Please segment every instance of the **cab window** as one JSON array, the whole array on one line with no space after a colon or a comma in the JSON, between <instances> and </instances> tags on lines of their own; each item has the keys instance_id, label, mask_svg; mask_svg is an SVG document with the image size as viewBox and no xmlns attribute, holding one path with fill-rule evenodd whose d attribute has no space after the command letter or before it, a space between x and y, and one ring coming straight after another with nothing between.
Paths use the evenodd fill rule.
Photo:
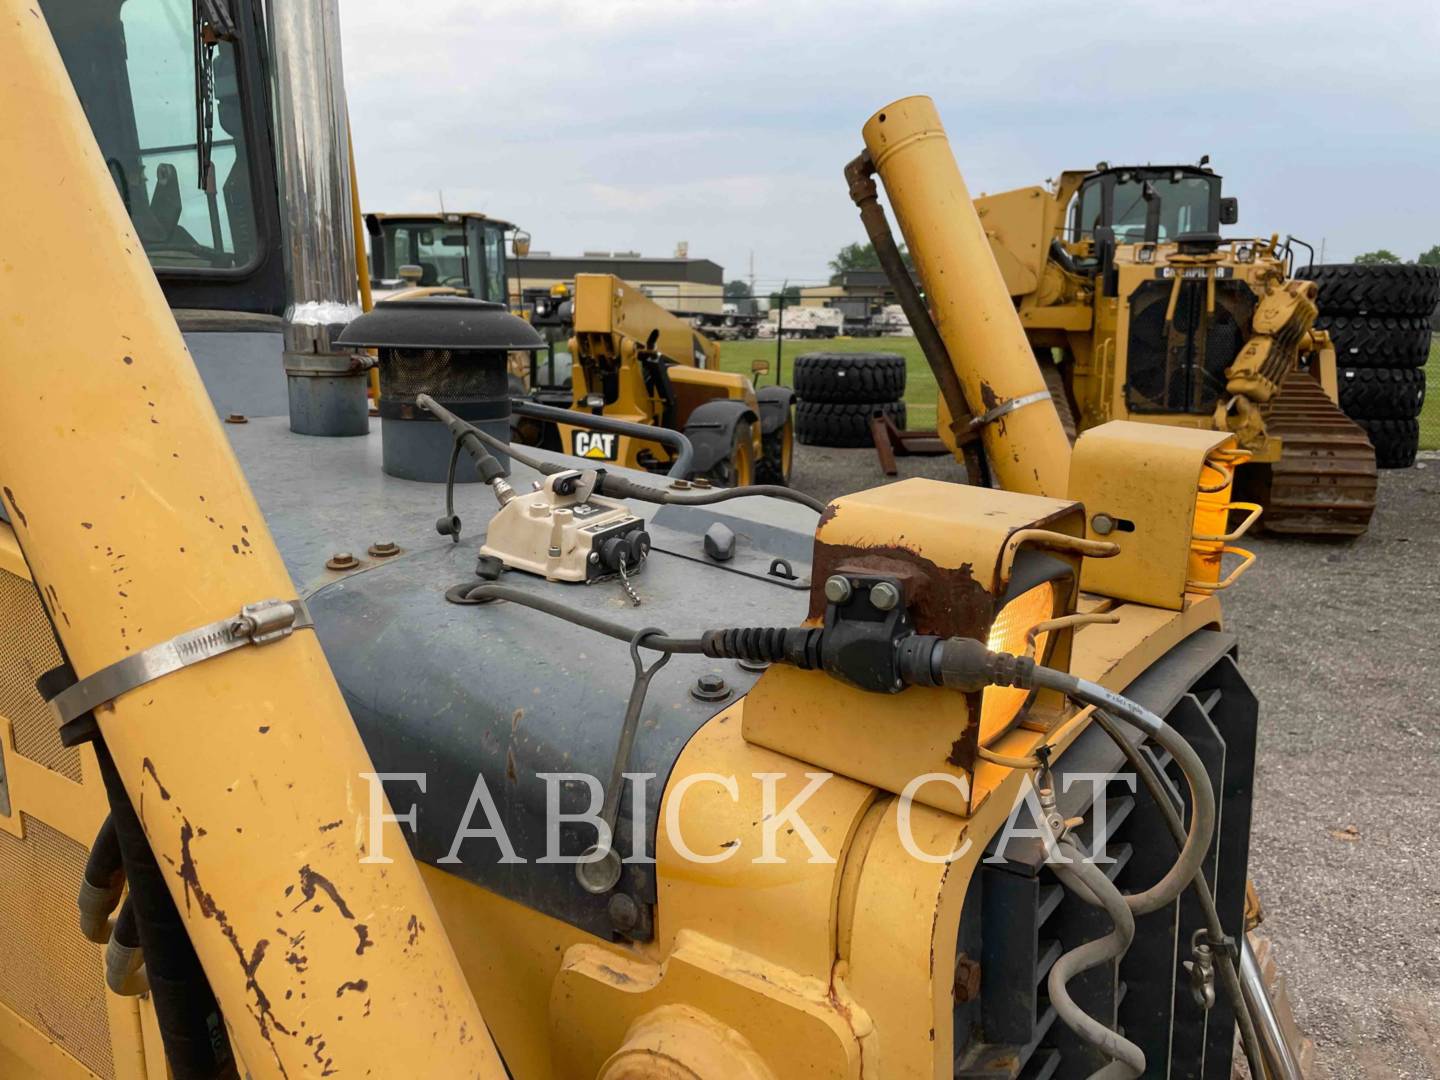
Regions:
<instances>
[{"instance_id":1,"label":"cab window","mask_svg":"<svg viewBox=\"0 0 1440 1080\"><path fill-rule=\"evenodd\" d=\"M230 27L197 26L191 0L123 0L118 4L99 4L84 0L43 0L41 5L112 177L147 254L156 269L244 274L258 261L263 246L258 228L236 49Z\"/></svg>"}]
</instances>

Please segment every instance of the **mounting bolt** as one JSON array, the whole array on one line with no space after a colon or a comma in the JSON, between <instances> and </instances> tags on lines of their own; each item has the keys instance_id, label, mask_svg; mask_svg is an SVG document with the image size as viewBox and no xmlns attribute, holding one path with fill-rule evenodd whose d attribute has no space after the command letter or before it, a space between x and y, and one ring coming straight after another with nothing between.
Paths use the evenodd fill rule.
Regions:
<instances>
[{"instance_id":1,"label":"mounting bolt","mask_svg":"<svg viewBox=\"0 0 1440 1080\"><path fill-rule=\"evenodd\" d=\"M842 575L834 575L827 579L824 588L825 597L830 602L836 604L843 604L849 601L853 592L850 580Z\"/></svg>"},{"instance_id":2,"label":"mounting bolt","mask_svg":"<svg viewBox=\"0 0 1440 1080\"><path fill-rule=\"evenodd\" d=\"M691 690L692 696L701 701L721 701L730 695L730 689L721 675L713 672L700 675Z\"/></svg>"},{"instance_id":3,"label":"mounting bolt","mask_svg":"<svg viewBox=\"0 0 1440 1080\"><path fill-rule=\"evenodd\" d=\"M1113 531L1115 527L1115 520L1109 515L1102 513L1096 513L1091 520L1091 526L1095 533L1102 536L1107 535Z\"/></svg>"},{"instance_id":4,"label":"mounting bolt","mask_svg":"<svg viewBox=\"0 0 1440 1080\"><path fill-rule=\"evenodd\" d=\"M617 893L611 896L607 906L608 914L611 922L615 929L623 933L629 934L639 925L640 917L639 907L633 898L624 893Z\"/></svg>"},{"instance_id":5,"label":"mounting bolt","mask_svg":"<svg viewBox=\"0 0 1440 1080\"><path fill-rule=\"evenodd\" d=\"M890 611L898 605L901 599L899 590L891 583L887 581L881 581L872 586L869 594L871 604L880 611Z\"/></svg>"},{"instance_id":6,"label":"mounting bolt","mask_svg":"<svg viewBox=\"0 0 1440 1080\"><path fill-rule=\"evenodd\" d=\"M226 415L225 422L229 424L244 424L248 423L248 419L245 415L236 413Z\"/></svg>"},{"instance_id":7,"label":"mounting bolt","mask_svg":"<svg viewBox=\"0 0 1440 1080\"><path fill-rule=\"evenodd\" d=\"M688 490L692 487L689 481L682 479L674 479L669 486L675 490Z\"/></svg>"},{"instance_id":8,"label":"mounting bolt","mask_svg":"<svg viewBox=\"0 0 1440 1080\"><path fill-rule=\"evenodd\" d=\"M708 489L713 486L711 480L707 477L696 477L691 481L692 487L699 489Z\"/></svg>"},{"instance_id":9,"label":"mounting bolt","mask_svg":"<svg viewBox=\"0 0 1440 1080\"><path fill-rule=\"evenodd\" d=\"M399 546L392 541L372 543L367 550L370 556L378 558L388 558L399 554L401 550Z\"/></svg>"},{"instance_id":10,"label":"mounting bolt","mask_svg":"<svg viewBox=\"0 0 1440 1080\"><path fill-rule=\"evenodd\" d=\"M325 562L325 568L334 571L350 570L359 566L359 560L351 552L336 552Z\"/></svg>"}]
</instances>

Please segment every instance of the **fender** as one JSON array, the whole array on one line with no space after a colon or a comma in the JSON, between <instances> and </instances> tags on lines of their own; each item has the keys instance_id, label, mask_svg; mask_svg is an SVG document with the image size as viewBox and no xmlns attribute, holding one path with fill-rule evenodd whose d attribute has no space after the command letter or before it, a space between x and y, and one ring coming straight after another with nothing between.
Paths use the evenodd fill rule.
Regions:
<instances>
[{"instance_id":1,"label":"fender","mask_svg":"<svg viewBox=\"0 0 1440 1080\"><path fill-rule=\"evenodd\" d=\"M736 430L741 422L748 421L753 424L760 422L760 417L742 400L720 399L706 402L692 411L684 427L684 433L690 440L694 449L694 463L691 475L704 475L728 456L733 445Z\"/></svg>"},{"instance_id":2,"label":"fender","mask_svg":"<svg viewBox=\"0 0 1440 1080\"><path fill-rule=\"evenodd\" d=\"M771 385L757 390L762 436L769 436L781 430L788 419L795 399L793 389L787 386Z\"/></svg>"}]
</instances>

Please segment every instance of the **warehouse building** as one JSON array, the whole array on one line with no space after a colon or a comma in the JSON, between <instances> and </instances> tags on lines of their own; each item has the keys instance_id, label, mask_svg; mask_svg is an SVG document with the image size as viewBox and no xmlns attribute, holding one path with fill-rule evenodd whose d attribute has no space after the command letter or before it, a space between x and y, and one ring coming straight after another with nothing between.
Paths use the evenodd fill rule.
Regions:
<instances>
[{"instance_id":1,"label":"warehouse building","mask_svg":"<svg viewBox=\"0 0 1440 1080\"><path fill-rule=\"evenodd\" d=\"M573 288L576 274L587 273L613 274L639 288L663 307L673 311L721 313L723 300L723 268L710 260L685 256L656 258L643 256L636 252L587 252L579 256L562 256L533 251L523 258L512 258L509 265L511 301L518 301L522 291L529 292L562 283Z\"/></svg>"}]
</instances>

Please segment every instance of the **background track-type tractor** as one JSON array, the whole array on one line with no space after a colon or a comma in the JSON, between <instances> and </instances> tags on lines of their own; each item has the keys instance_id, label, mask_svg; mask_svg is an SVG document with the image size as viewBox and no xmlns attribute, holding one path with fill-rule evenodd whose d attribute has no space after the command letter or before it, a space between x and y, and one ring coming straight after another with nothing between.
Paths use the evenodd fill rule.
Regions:
<instances>
[{"instance_id":1,"label":"background track-type tractor","mask_svg":"<svg viewBox=\"0 0 1440 1080\"><path fill-rule=\"evenodd\" d=\"M533 328L485 300L448 297L359 311L336 4L164 1L0 0L0 260L6 269L0 409L0 1074L6 1077L738 1078L1229 1076L1237 1019L1256 1074L1295 1076L1244 939L1257 710L1220 607L1234 434L1118 421L1066 440L929 98L895 101L866 122L850 188L877 231L876 174L883 181L938 318L920 331L957 420L969 399L985 407L968 444L1007 490L916 479L818 504L792 491L680 490L646 473L507 442L507 352L533 343ZM255 238L242 259L223 228L172 262L174 236L140 226L162 177L203 151L146 119L162 113L188 133L226 68L241 74L219 112L236 141L219 164L245 183L180 186L181 216L253 214ZM365 416L370 348L410 412ZM284 252L282 323L271 328L268 260ZM401 478L420 461L438 482ZM166 71L180 92L153 92Z\"/></svg>"},{"instance_id":2,"label":"background track-type tractor","mask_svg":"<svg viewBox=\"0 0 1440 1080\"><path fill-rule=\"evenodd\" d=\"M1221 179L1203 163L1198 166L1104 166L1092 171L1066 171L1052 187L1028 187L976 199L977 212L1068 430L1081 431L1117 418L1233 433L1249 461L1239 471L1245 497L1264 506L1263 526L1272 532L1316 536L1353 536L1364 532L1375 507L1375 457L1364 429L1346 417L1339 404L1335 350L1328 335L1317 327L1317 288L1291 275L1291 254L1272 239L1222 239L1219 229L1238 220L1237 201L1221 194Z\"/></svg>"}]
</instances>

